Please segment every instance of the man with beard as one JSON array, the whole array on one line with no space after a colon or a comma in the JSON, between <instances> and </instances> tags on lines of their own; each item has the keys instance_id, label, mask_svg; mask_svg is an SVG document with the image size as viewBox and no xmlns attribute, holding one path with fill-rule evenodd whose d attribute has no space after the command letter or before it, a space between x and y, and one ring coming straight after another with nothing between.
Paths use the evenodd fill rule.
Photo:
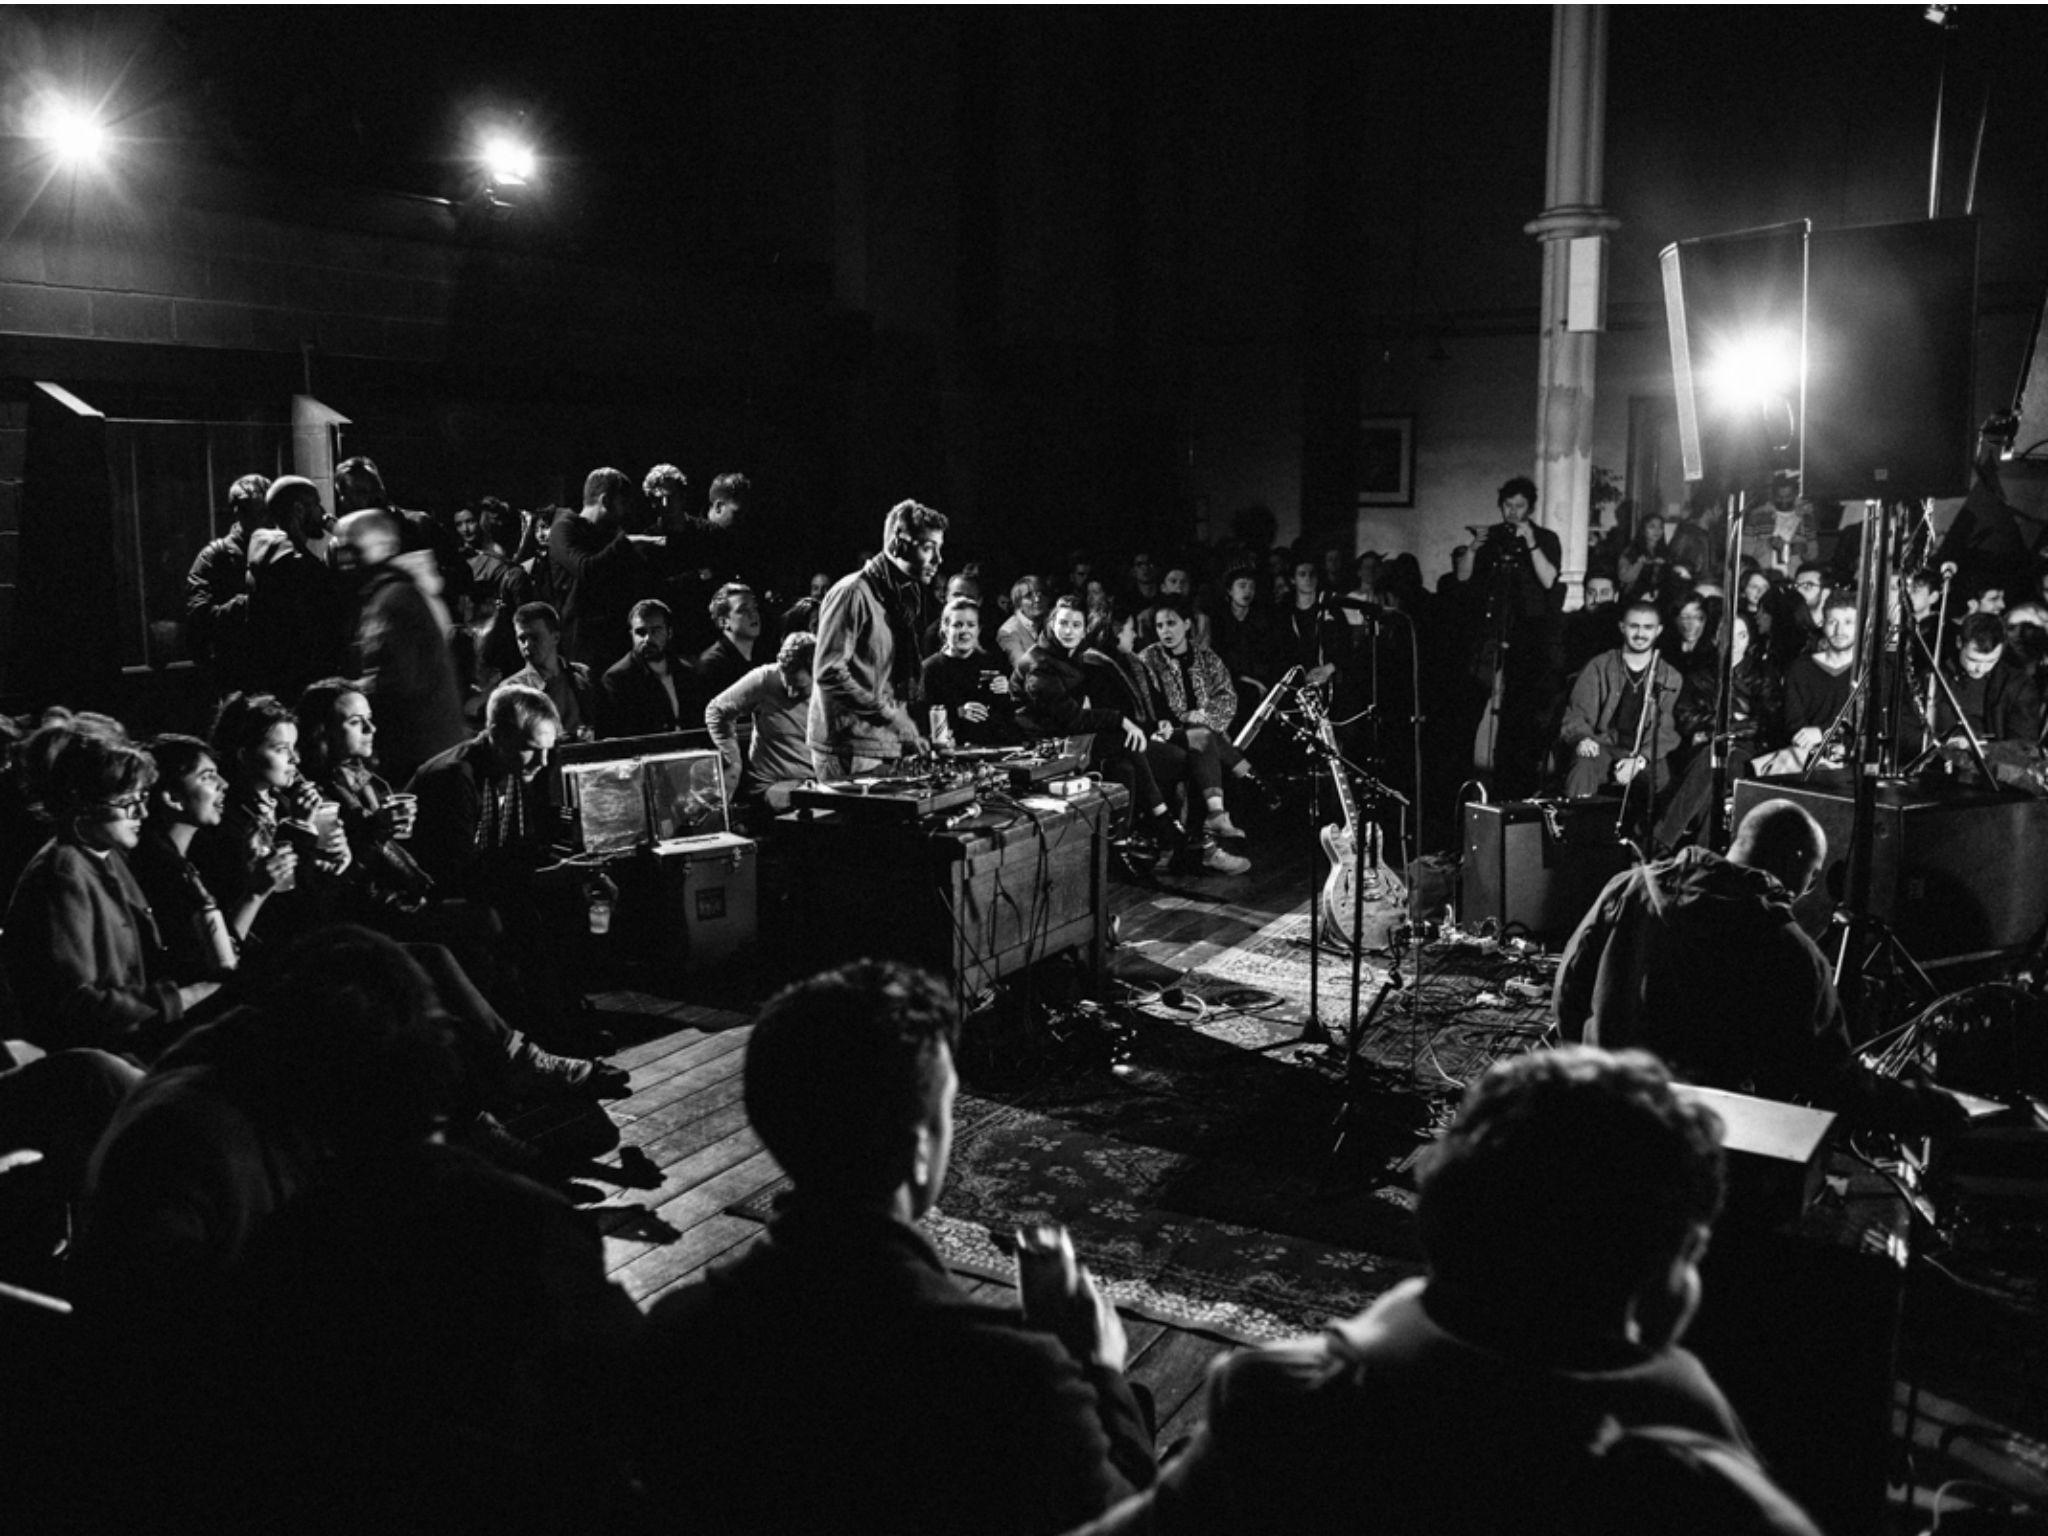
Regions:
<instances>
[{"instance_id":1,"label":"man with beard","mask_svg":"<svg viewBox=\"0 0 2048 1536\"><path fill-rule=\"evenodd\" d=\"M671 653L672 617L667 605L656 599L645 599L632 606L628 626L632 650L603 673L601 681L603 700L600 723L605 738L659 734L694 728L700 723L705 702L704 691L695 672Z\"/></svg>"},{"instance_id":2,"label":"man with beard","mask_svg":"<svg viewBox=\"0 0 2048 1536\"><path fill-rule=\"evenodd\" d=\"M1621 646L1592 659L1577 677L1564 720L1561 743L1571 752L1565 791L1572 798L1590 797L1611 781L1626 788L1644 776L1654 796L1668 783L1670 753L1680 740L1673 711L1682 684L1677 671L1657 655L1656 644L1663 627L1655 605L1644 599L1627 604L1620 623Z\"/></svg>"},{"instance_id":3,"label":"man with beard","mask_svg":"<svg viewBox=\"0 0 2048 1536\"><path fill-rule=\"evenodd\" d=\"M807 736L819 777L842 780L923 751L925 745L911 709L920 688L918 638L923 628L926 588L939 570L947 525L944 514L909 499L894 506L885 518L883 552L832 586L821 608Z\"/></svg>"},{"instance_id":4,"label":"man with beard","mask_svg":"<svg viewBox=\"0 0 2048 1536\"><path fill-rule=\"evenodd\" d=\"M1820 643L1813 652L1796 658L1785 671L1785 725L1791 737L1791 748L1802 765L1822 748L1826 735L1841 717L1854 691L1858 632L1858 613L1854 595L1843 593L1828 598L1822 611Z\"/></svg>"}]
</instances>

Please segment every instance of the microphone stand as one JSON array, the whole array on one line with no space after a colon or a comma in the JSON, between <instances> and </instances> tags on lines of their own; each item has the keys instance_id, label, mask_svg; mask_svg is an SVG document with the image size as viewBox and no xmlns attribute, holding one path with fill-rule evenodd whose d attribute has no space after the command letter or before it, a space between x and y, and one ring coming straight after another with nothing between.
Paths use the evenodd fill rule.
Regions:
<instances>
[{"instance_id":1,"label":"microphone stand","mask_svg":"<svg viewBox=\"0 0 2048 1536\"><path fill-rule=\"evenodd\" d=\"M1727 619L1721 631L1721 652L1716 677L1717 691L1712 732L1708 746L1711 773L1709 802L1701 829L1701 845L1714 850L1725 848L1729 831L1725 823L1727 801L1730 795L1730 739L1733 696L1734 647L1732 641L1736 613L1741 605L1741 539L1746 497L1740 490L1732 496L1724 543L1724 591L1727 595ZM1752 645L1761 646L1764 640L1752 624Z\"/></svg>"},{"instance_id":2,"label":"microphone stand","mask_svg":"<svg viewBox=\"0 0 2048 1536\"><path fill-rule=\"evenodd\" d=\"M1389 799L1406 806L1409 802L1400 793L1356 765L1322 739L1316 731L1305 729L1297 720L1287 721L1306 753L1327 763L1333 772L1346 772L1376 799ZM1326 1045L1334 1042L1319 1013L1320 952L1322 947L1322 898L1319 890L1311 889L1311 979L1309 1015L1298 1038L1300 1042ZM1363 882L1353 868L1353 925L1351 937L1351 1014L1355 1022L1362 983L1363 946L1362 941ZM1314 776L1311 794L1311 821L1319 850L1321 848L1319 794L1322 776L1319 770ZM1361 827L1351 828L1355 859Z\"/></svg>"},{"instance_id":3,"label":"microphone stand","mask_svg":"<svg viewBox=\"0 0 2048 1536\"><path fill-rule=\"evenodd\" d=\"M1661 686L1656 673L1661 658L1653 647L1645 673L1645 695L1629 757L1630 761L1638 762L1642 765L1623 786L1623 793L1617 814L1615 830L1617 841L1628 841L1624 830L1631 796L1636 780L1651 773L1649 758L1643 752L1644 737L1660 704ZM1648 807L1654 810L1654 781L1652 777Z\"/></svg>"},{"instance_id":4,"label":"microphone stand","mask_svg":"<svg viewBox=\"0 0 2048 1536\"><path fill-rule=\"evenodd\" d=\"M1867 668L1858 675L1844 704L1823 735L1821 742L1816 746L1802 774L1801 783L1808 782L1819 765L1826 748L1835 738L1855 709L1869 679L1869 672Z\"/></svg>"},{"instance_id":5,"label":"microphone stand","mask_svg":"<svg viewBox=\"0 0 2048 1536\"><path fill-rule=\"evenodd\" d=\"M1936 610L1936 625L1934 633L1938 645L1945 633L1954 572L1950 566L1941 566L1942 586ZM1931 718L1933 713L1936 695L1933 683L1933 674L1938 672L1938 656L1929 651L1930 680L1925 707L1926 714ZM1924 638L1921 643L1924 652L1926 648Z\"/></svg>"},{"instance_id":6,"label":"microphone stand","mask_svg":"<svg viewBox=\"0 0 2048 1536\"><path fill-rule=\"evenodd\" d=\"M1912 638L1928 660L1930 671L1930 698L1925 720L1929 741L1928 753L1938 751L1940 743L1937 739L1933 701L1933 686L1938 686L1956 717L1957 723L1965 737L1977 767L1990 788L1996 790L2001 788L1992 771L1982 740L1970 724L1948 679L1940 672L1938 662L1918 632L1917 627L1911 627Z\"/></svg>"}]
</instances>

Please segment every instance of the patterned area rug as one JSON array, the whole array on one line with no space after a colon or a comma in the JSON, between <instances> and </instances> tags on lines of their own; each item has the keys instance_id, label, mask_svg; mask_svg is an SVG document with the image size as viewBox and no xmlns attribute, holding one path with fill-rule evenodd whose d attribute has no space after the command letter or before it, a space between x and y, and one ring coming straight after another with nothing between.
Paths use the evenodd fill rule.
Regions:
<instances>
[{"instance_id":1,"label":"patterned area rug","mask_svg":"<svg viewBox=\"0 0 2048 1536\"><path fill-rule=\"evenodd\" d=\"M1309 988L1305 914L1289 915L1203 954L1187 975L1125 980L1133 1032L1128 1062L1071 1064L1012 1089L977 1082L961 1095L944 1211L926 1219L928 1237L957 1271L1008 1281L1007 1237L1019 1224L1050 1219L1069 1226L1081 1255L1119 1306L1137 1315L1245 1343L1297 1333L1358 1309L1422 1265L1412 1228L1412 1164L1466 1080L1496 1059L1540 1042L1546 1008L1502 989L1527 963L1513 955L1431 951L1421 986L1391 991L1358 1046L1367 1069L1346 1082L1338 1052L1301 1041ZM1334 1030L1348 1018L1349 964L1325 963L1319 1013ZM737 1203L735 1213L766 1221L779 1185ZM1362 976L1362 1012L1387 979L1383 961Z\"/></svg>"},{"instance_id":2,"label":"patterned area rug","mask_svg":"<svg viewBox=\"0 0 2048 1536\"><path fill-rule=\"evenodd\" d=\"M1410 955L1391 988L1386 957L1368 954L1359 968L1357 1013L1372 1020L1359 1042L1360 1057L1386 1070L1462 1087L1494 1061L1541 1045L1549 1033L1552 965L1540 956L1487 943L1441 943L1425 948L1418 966ZM1258 1037L1298 1032L1309 1017L1312 993L1317 1015L1334 1035L1352 1018L1352 955L1325 946L1311 977L1310 919L1305 909L1275 919L1240 941L1219 946L1199 962L1180 987L1202 1013L1218 1013L1213 1025L1198 1017L1196 1027L1250 1044Z\"/></svg>"}]
</instances>

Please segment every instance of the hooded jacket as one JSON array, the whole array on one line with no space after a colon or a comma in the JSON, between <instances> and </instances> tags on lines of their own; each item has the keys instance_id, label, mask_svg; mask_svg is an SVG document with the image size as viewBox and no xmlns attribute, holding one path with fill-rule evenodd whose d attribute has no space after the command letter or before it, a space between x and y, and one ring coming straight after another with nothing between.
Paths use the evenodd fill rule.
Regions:
<instances>
[{"instance_id":1,"label":"hooded jacket","mask_svg":"<svg viewBox=\"0 0 2048 1536\"><path fill-rule=\"evenodd\" d=\"M1693 846L1666 860L1625 871L1611 880L1572 936L1556 975L1555 1003L1562 1039L1611 1049L1642 1048L1657 1054L1683 1081L1772 1099L1805 1101L1838 1111L1853 1124L1910 1132L1955 1128L1961 1108L1939 1089L1900 1082L1869 1071L1853 1055L1829 961L1796 921L1792 894L1772 875Z\"/></svg>"},{"instance_id":2,"label":"hooded jacket","mask_svg":"<svg viewBox=\"0 0 2048 1536\"><path fill-rule=\"evenodd\" d=\"M1851 1058L1845 1020L1825 956L1797 923L1789 891L1769 874L1694 846L1667 860L1629 870L1610 881L1569 942L1555 982L1557 1009L1563 1037L1609 1048L1644 1047L1663 1057L1674 1073L1694 1083L1780 1099L1813 1096L1826 1076Z\"/></svg>"}]
</instances>

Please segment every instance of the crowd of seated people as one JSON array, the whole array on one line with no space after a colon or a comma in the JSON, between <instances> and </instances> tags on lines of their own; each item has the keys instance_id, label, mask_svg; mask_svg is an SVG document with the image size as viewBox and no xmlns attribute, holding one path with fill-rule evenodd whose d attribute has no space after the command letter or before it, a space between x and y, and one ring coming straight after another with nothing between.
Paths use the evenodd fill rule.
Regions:
<instances>
[{"instance_id":1,"label":"crowd of seated people","mask_svg":"<svg viewBox=\"0 0 2048 1536\"><path fill-rule=\"evenodd\" d=\"M590 473L579 506L520 510L483 495L445 519L399 505L372 461L356 457L336 469L334 518L309 480L244 476L232 488L233 531L203 551L188 581L187 642L216 695L268 693L290 702L310 683L338 675L358 680L380 723L379 771L395 784L482 729L484 707L500 682L514 681L547 694L569 742L708 729L730 734L731 791L757 832L804 769L799 750L754 752L754 722L791 706L780 648L790 634L818 635L828 596L847 570L820 569L819 551L780 545L757 525L746 475L716 476L701 512L680 469L658 464L639 483L612 467ZM1294 678L1318 689L1347 756L1407 796L1421 783L1449 785L1470 777L1472 737L1489 690L1476 658L1485 622L1468 555L1432 593L1414 556L1273 545L1270 519L1252 519L1229 538L1172 549L1036 551L1000 567L976 552L913 579L921 598L906 652L905 701L925 746L1011 744L1029 733L1018 669L1033 648L1049 647L1056 600L1071 599L1085 638L1065 651L1143 657L1156 643L1160 602L1184 605L1188 644L1202 667L1090 668L1080 702L1134 719L1177 751L1202 758L1204 732L1226 747L1277 682ZM1156 800L1114 732L1099 733L1096 769L1125 777L1141 800L1137 827L1190 871L1237 872L1244 844L1228 832L1263 795L1239 762L1222 763L1228 815L1216 816L1208 782L1169 773ZM1278 730L1258 750L1261 774L1322 772ZM1444 795L1423 830L1441 842L1456 840ZM957 616L947 637L944 608L969 604L978 633L970 642ZM785 692L764 696L765 667L778 667ZM921 664L950 654L925 690ZM1175 701L1184 671L1202 696Z\"/></svg>"},{"instance_id":2,"label":"crowd of seated people","mask_svg":"<svg viewBox=\"0 0 2048 1536\"><path fill-rule=\"evenodd\" d=\"M1689 536L1675 539L1655 514L1642 519L1635 539L1593 552L1582 606L1563 622L1567 670L1556 738L1563 793L1629 799L1654 848L1672 850L1699 837L1711 794L1714 737L1721 736L1729 776L1791 772L1843 760L1858 724L1859 611L1853 538L1839 537L1832 560L1820 559L1813 507L1781 477L1771 499L1745 516L1732 606L1719 576L1725 533L1711 515L1689 515L1679 523ZM1888 685L1903 647L1905 673L1897 750L1903 763L1940 756L1961 767L1968 734L2017 771L2040 758L2043 685L2048 682L2048 603L2011 603L2009 589L2037 592L2048 572L2016 574L1980 566L1972 576L1923 547L1901 584L1905 617L1888 624L1882 676Z\"/></svg>"},{"instance_id":3,"label":"crowd of seated people","mask_svg":"<svg viewBox=\"0 0 2048 1536\"><path fill-rule=\"evenodd\" d=\"M1746 648L1748 717L1728 728L1747 756L1767 759L1819 721L1787 720L1783 704L1834 693L1792 687L1795 662L1828 651L1826 602L1854 585L1857 528L1822 538L1835 520L1782 475L1741 519L1736 583L1724 592L1728 527L1714 508L1633 515L1626 503L1603 506L1581 610L1561 617L1558 590L1518 574L1550 549L1532 514L1529 557L1503 562L1498 528L1480 528L1431 591L1414 556L1275 545L1255 518L1226 540L1174 549L1029 551L1022 570L968 556L922 576L904 691L923 745L1008 743L1023 733L1018 668L1033 647L1051 647L1056 602L1067 597L1084 624L1081 651L1115 655L1121 614L1134 620L1132 656L1153 647L1160 601L1186 602L1194 654L1218 658L1231 684L1231 719L1190 723L1162 696L1179 673L1152 667L1118 685L1100 666L1088 675L1119 696L1078 700L1172 732L1209 730L1228 742L1276 682L1297 676L1320 690L1347 756L1404 795L1428 787L1468 781L1500 668L1510 671L1491 747L1478 752L1501 794L1583 789L1583 717L1566 733L1573 686L1596 656L1621 650L1622 603L1649 601L1659 617L1654 649L1680 680L1670 726L1636 742L1633 731L1597 731L1602 793L1621 793L1638 769L1657 792L1642 825L1667 847L1697 834L1696 763L1711 757L1721 659L1735 643ZM840 577L810 549L781 547L757 525L746 475L718 475L698 512L682 471L657 464L638 485L616 468L591 473L579 507L522 512L484 496L446 520L396 506L370 460L352 459L336 472L336 505L345 526L327 526L311 482L246 475L231 487L232 532L203 551L189 581L188 640L220 693L268 691L288 700L321 676L358 677L382 721L381 769L395 781L476 731L495 685L511 678L549 694L569 741L716 727L731 734L736 798L755 810L775 807L804 768L799 750L755 755L750 744L764 678L787 634L818 634L827 595ZM2001 666L2038 672L2048 661L2040 571L1979 509L1922 560L1911 600L1938 670L1958 675L1960 619L2011 609ZM1142 829L1174 848L1189 869L1236 870L1244 847L1211 824L1205 786L1151 768L1173 816L1143 827L1156 801L1116 731L1092 766L1132 783ZM1424 808L1422 833L1445 847L1456 842L1455 801L1438 790ZM1499 645L1502 571L1515 577L1513 620L1529 633ZM970 604L979 636L944 635L944 608ZM917 666L951 652L926 690ZM745 681L747 698L719 698Z\"/></svg>"}]
</instances>

